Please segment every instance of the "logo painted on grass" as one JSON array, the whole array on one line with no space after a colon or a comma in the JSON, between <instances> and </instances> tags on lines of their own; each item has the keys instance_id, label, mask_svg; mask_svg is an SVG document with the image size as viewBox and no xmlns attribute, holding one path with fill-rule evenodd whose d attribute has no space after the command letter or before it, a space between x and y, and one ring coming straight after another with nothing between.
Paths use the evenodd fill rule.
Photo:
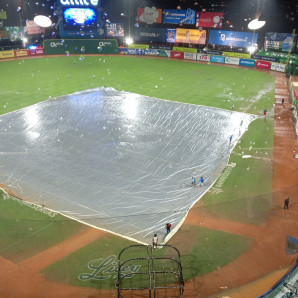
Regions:
<instances>
[{"instance_id":1,"label":"logo painted on grass","mask_svg":"<svg viewBox=\"0 0 298 298\"><path fill-rule=\"evenodd\" d=\"M93 271L90 273L83 273L78 276L78 279L82 281L86 281L94 279L95 280L106 280L111 278L113 279L117 279L118 277L118 266L117 259L116 255L111 255L105 258L106 259L101 258L93 260L88 263L88 268ZM130 278L134 276L134 274L138 272L141 267L141 265L131 265L129 266L123 266L121 272L121 276L126 275L125 279L126 278Z\"/></svg>"}]
</instances>

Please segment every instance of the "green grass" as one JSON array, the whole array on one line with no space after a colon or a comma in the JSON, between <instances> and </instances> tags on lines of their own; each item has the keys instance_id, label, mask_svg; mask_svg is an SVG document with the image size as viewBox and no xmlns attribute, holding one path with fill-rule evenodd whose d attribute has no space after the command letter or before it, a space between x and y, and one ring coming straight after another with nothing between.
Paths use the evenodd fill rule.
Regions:
<instances>
[{"instance_id":1,"label":"green grass","mask_svg":"<svg viewBox=\"0 0 298 298\"><path fill-rule=\"evenodd\" d=\"M66 218L58 214L52 217L42 212L37 211L32 208L24 205L21 200L9 198L0 189L0 254L5 258L15 262L19 262L36 254L58 243L80 231L84 231L87 227L75 221Z\"/></svg>"},{"instance_id":2,"label":"green grass","mask_svg":"<svg viewBox=\"0 0 298 298\"><path fill-rule=\"evenodd\" d=\"M111 235L95 241L68 256L64 259L46 268L42 273L46 278L54 281L67 283L78 286L99 288L106 289L114 287L117 276L117 267L118 253L125 247L134 243ZM200 227L188 226L183 226L177 234L182 233L186 237L195 239L190 247L185 248L185 243L178 244L174 243L177 248L183 250L188 249L190 253L183 253L181 259L183 270L183 276L185 280L213 271L227 264L248 250L251 245L251 239L227 233ZM136 260L127 264L126 273L141 272L147 272L148 261ZM147 276L133 275L130 278L124 281L125 286L143 286L147 285ZM121 260L138 257L146 257L146 248L137 251L136 249L128 250ZM174 256L169 249L162 248L155 253L156 256ZM160 268L174 268L167 262L155 261Z\"/></svg>"},{"instance_id":3,"label":"green grass","mask_svg":"<svg viewBox=\"0 0 298 298\"><path fill-rule=\"evenodd\" d=\"M100 57L88 56L81 62L78 56L69 56L0 62L0 72L6 75L0 82L0 113L2 114L54 97L96 87L105 86L136 93L170 100L217 107L231 110L233 103L236 110L260 114L265 107L269 110L268 99L268 91L254 103L260 90L273 90L274 78L267 74L244 68L236 68L213 65L193 63L182 61L170 61L166 59L155 59L149 58L113 56L107 57Z\"/></svg>"}]
</instances>

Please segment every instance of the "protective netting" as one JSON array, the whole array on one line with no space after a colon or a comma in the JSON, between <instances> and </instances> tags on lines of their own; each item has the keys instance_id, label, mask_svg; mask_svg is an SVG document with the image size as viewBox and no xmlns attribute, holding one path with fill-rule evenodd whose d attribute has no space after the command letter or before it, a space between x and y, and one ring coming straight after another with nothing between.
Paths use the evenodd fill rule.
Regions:
<instances>
[{"instance_id":1,"label":"protective netting","mask_svg":"<svg viewBox=\"0 0 298 298\"><path fill-rule=\"evenodd\" d=\"M175 232L182 222L191 206L210 188L227 164L232 149L255 116L237 112L167 101L119 91L109 88L103 88L74 94L41 103L1 116L0 121L1 140L0 147L0 182L19 197L49 208L74 219L143 243L151 243L152 234L165 235L165 224L170 221ZM205 182L204 187L191 187L192 176L199 180L200 176L204 176ZM159 240L167 241L169 237Z\"/></svg>"}]
</instances>

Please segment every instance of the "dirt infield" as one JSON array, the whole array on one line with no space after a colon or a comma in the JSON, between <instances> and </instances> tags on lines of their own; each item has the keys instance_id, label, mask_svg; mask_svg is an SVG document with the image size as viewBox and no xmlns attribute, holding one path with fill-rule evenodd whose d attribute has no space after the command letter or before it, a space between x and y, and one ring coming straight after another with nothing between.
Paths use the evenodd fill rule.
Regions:
<instances>
[{"instance_id":1,"label":"dirt infield","mask_svg":"<svg viewBox=\"0 0 298 298\"><path fill-rule=\"evenodd\" d=\"M190 211L185 223L227 232L252 238L253 244L250 250L233 262L210 273L193 279L186 282L184 297L256 297L269 289L291 266L295 264L296 256L289 256L284 253L285 240L287 235L297 236L298 224L297 220L298 204L296 184L298 180L298 160L293 157L298 151L298 144L294 130L292 113L287 92L287 82L284 74L270 72L276 76L276 94L274 114L274 137L273 168L274 204L266 224L260 227L210 217L200 214L200 208L195 208ZM22 262L15 264L5 259L0 256L0 297L20 297L24 298L57 297L79 297L83 298L102 297L117 297L116 290L107 290L82 288L46 280L39 272L43 269L82 247L103 236L104 232L91 228L79 234ZM290 197L290 210L283 210L283 201L286 196ZM285 98L285 104L281 103L281 98Z\"/></svg>"}]
</instances>

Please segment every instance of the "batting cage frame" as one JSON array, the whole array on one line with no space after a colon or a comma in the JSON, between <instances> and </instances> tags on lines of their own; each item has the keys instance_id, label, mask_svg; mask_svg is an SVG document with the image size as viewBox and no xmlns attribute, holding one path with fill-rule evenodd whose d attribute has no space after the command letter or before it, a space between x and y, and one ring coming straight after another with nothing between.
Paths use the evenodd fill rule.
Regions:
<instances>
[{"instance_id":1,"label":"batting cage frame","mask_svg":"<svg viewBox=\"0 0 298 298\"><path fill-rule=\"evenodd\" d=\"M124 292L129 291L130 298L133 290L139 298L141 293L143 297L166 297L170 294L171 297L183 297L184 289L184 284L180 254L179 250L176 247L166 244L161 245L157 245L157 249L155 249L150 245L131 245L124 248L118 255L118 277L116 284L118 298L124 298ZM127 269L137 262L142 262L146 269L139 272L134 271L133 274L131 272L127 273ZM125 258L123 255L129 251L135 253L136 257ZM165 249L164 255L161 255L161 251L160 248ZM128 286L125 283L129 277L130 282Z\"/></svg>"}]
</instances>

